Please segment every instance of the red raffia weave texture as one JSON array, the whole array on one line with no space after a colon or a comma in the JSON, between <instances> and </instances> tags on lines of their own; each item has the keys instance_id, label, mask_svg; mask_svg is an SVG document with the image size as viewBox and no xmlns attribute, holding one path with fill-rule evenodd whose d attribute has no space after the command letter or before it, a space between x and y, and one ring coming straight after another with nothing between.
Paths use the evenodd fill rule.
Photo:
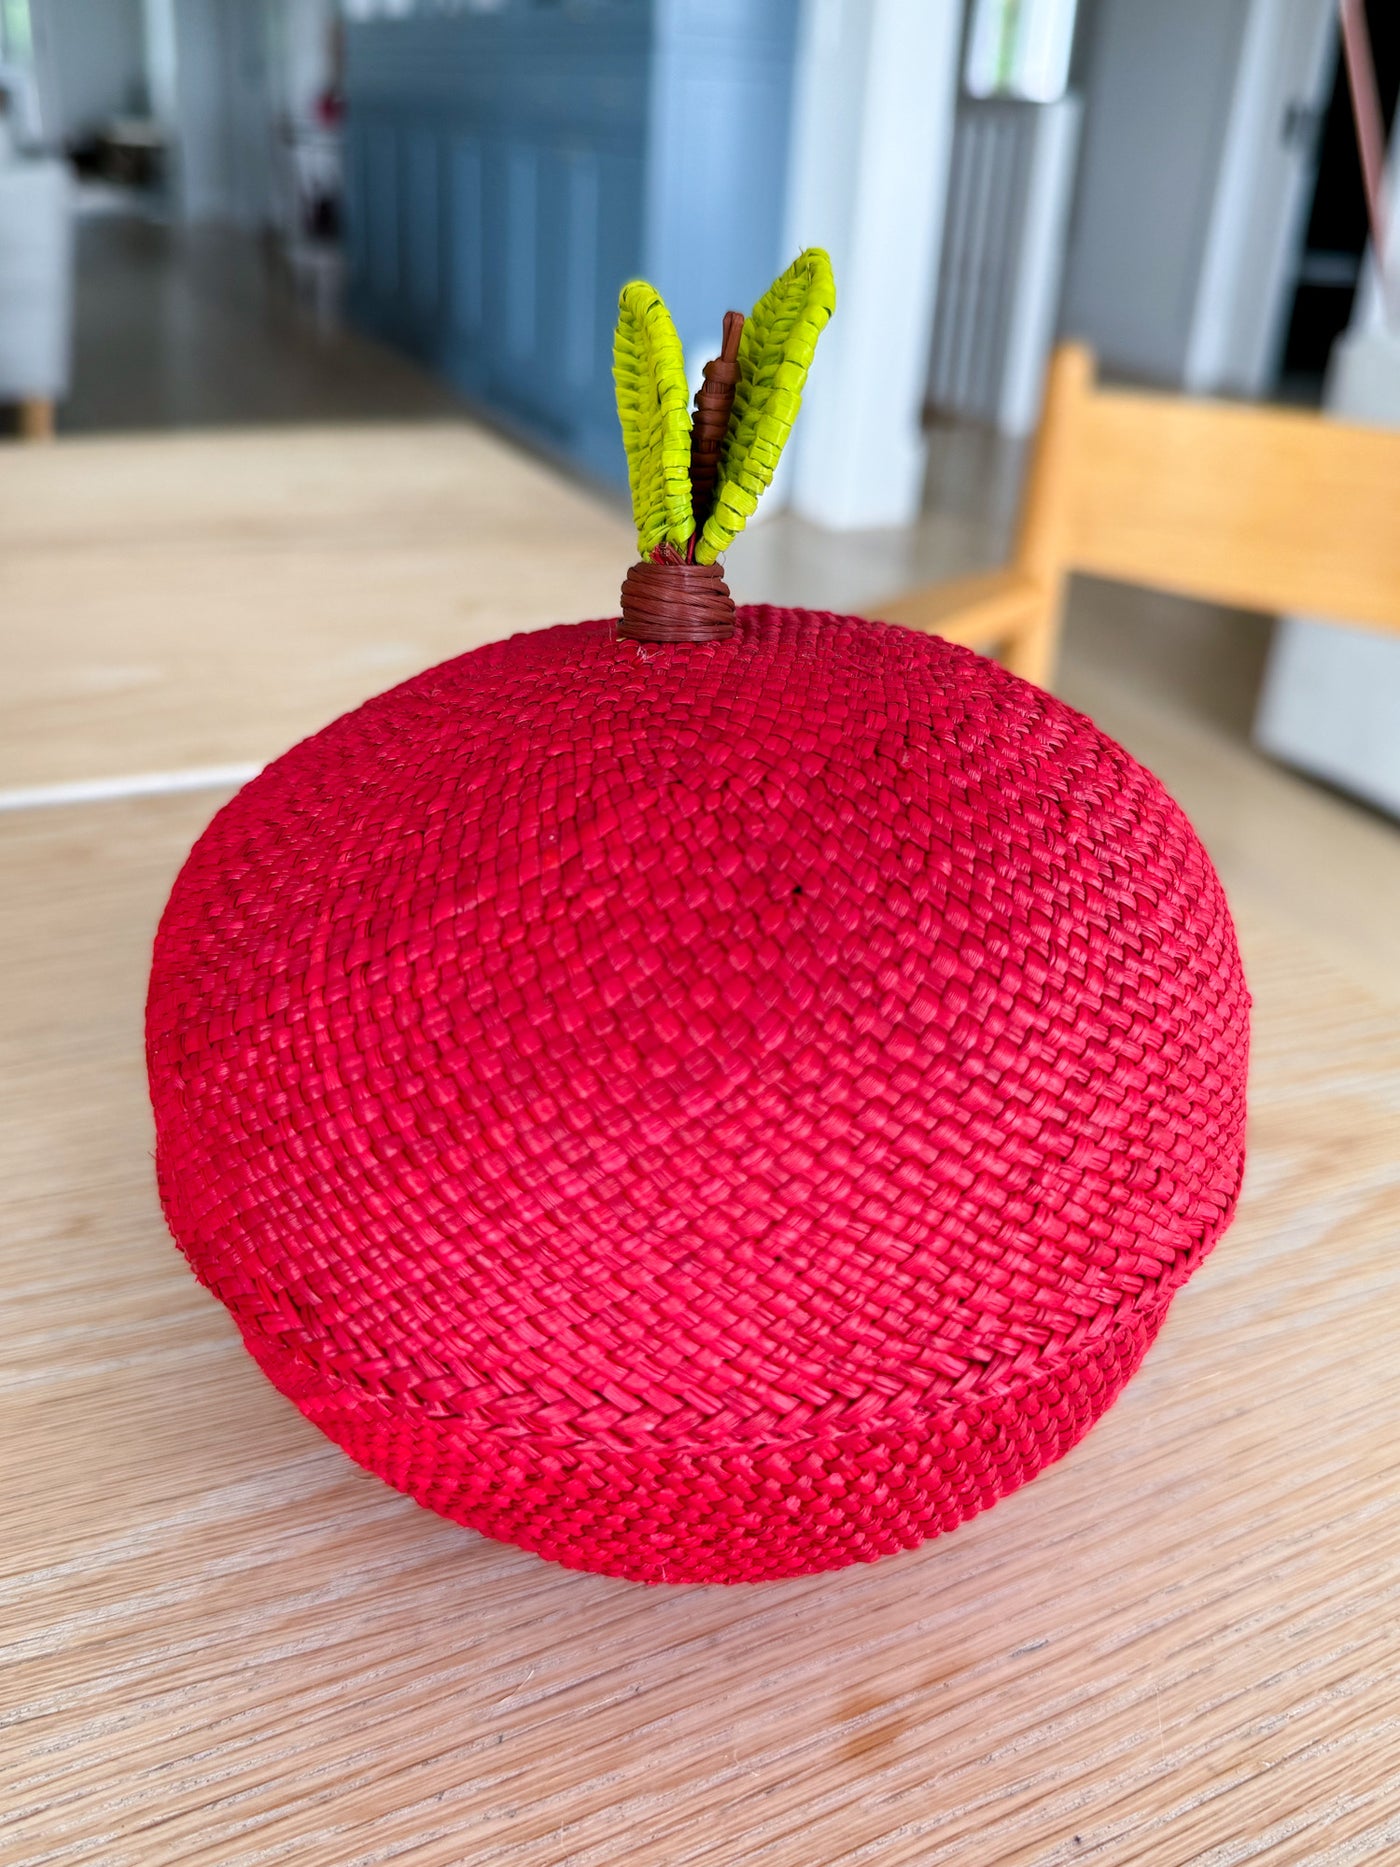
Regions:
<instances>
[{"instance_id":1,"label":"red raffia weave texture","mask_svg":"<svg viewBox=\"0 0 1400 1867\"><path fill-rule=\"evenodd\" d=\"M273 1383L356 1460L437 1512L567 1564L647 1581L757 1581L872 1559L956 1526L1063 1454L1113 1401L1233 1209L1242 1167L1248 1001L1228 910L1209 858L1160 784L1078 713L967 651L892 627L831 615L753 607L726 644L638 648L605 620L519 636L435 668L337 722L275 763L218 814L180 875L159 931L148 1010L161 1194L174 1235Z\"/></svg>"}]
</instances>

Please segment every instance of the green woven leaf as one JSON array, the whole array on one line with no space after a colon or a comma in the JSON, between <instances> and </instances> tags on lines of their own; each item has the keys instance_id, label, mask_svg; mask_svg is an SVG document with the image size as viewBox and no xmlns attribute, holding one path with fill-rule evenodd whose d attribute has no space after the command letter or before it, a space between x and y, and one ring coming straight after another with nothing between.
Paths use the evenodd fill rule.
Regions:
<instances>
[{"instance_id":1,"label":"green woven leaf","mask_svg":"<svg viewBox=\"0 0 1400 1867\"><path fill-rule=\"evenodd\" d=\"M806 249L759 300L743 329L739 351L740 374L732 416L723 449L714 506L705 523L695 554L698 562L711 563L743 529L762 492L769 484L797 413L818 337L835 308L835 289L829 257L821 248Z\"/></svg>"},{"instance_id":2,"label":"green woven leaf","mask_svg":"<svg viewBox=\"0 0 1400 1867\"><path fill-rule=\"evenodd\" d=\"M614 344L614 375L618 412L628 461L629 481L641 555L646 558L664 539L684 550L694 528L690 481L690 399L681 344L664 301L650 284L636 280L622 287Z\"/></svg>"}]
</instances>

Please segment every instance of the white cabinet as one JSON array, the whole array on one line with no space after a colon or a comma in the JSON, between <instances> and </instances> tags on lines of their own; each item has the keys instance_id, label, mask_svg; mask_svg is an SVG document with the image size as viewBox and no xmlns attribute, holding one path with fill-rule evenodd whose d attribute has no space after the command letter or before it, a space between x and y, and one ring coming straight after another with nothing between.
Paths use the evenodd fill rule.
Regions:
<instances>
[{"instance_id":1,"label":"white cabinet","mask_svg":"<svg viewBox=\"0 0 1400 1867\"><path fill-rule=\"evenodd\" d=\"M0 164L0 402L59 399L67 392L71 357L72 283L72 189L66 166L59 161L35 159Z\"/></svg>"},{"instance_id":2,"label":"white cabinet","mask_svg":"<svg viewBox=\"0 0 1400 1867\"><path fill-rule=\"evenodd\" d=\"M1395 813L1400 813L1400 639L1374 632L1291 618L1281 621L1276 632L1255 725L1255 741L1263 749ZM1326 399L1331 413L1349 420L1400 429L1400 332L1377 326L1348 336L1336 347ZM1400 497L1395 521L1400 525Z\"/></svg>"}]
</instances>

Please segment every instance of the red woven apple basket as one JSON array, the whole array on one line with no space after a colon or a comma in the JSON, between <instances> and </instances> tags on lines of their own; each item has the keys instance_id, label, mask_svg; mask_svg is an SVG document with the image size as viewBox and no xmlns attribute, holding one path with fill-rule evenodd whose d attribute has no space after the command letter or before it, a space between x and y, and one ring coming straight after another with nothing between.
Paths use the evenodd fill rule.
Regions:
<instances>
[{"instance_id":1,"label":"red woven apple basket","mask_svg":"<svg viewBox=\"0 0 1400 1867\"><path fill-rule=\"evenodd\" d=\"M1061 1456L1114 1400L1233 1210L1242 1169L1247 996L1222 888L1190 825L1153 777L1081 715L986 660L915 632L828 613L730 605L719 632L666 642L632 615L517 635L432 669L341 719L270 766L215 817L180 874L158 933L147 1023L160 1187L172 1233L273 1384L356 1460L436 1512L565 1564L648 1582L757 1582L874 1559L952 1528ZM688 566L661 553L637 568L676 578L670 630L686 636Z\"/></svg>"}]
</instances>

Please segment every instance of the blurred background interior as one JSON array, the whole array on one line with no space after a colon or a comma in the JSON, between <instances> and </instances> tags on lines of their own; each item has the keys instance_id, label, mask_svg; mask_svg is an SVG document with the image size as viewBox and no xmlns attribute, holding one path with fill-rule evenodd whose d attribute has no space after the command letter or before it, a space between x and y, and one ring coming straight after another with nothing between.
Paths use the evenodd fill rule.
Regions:
<instances>
[{"instance_id":1,"label":"blurred background interior","mask_svg":"<svg viewBox=\"0 0 1400 1867\"><path fill-rule=\"evenodd\" d=\"M1051 346L1063 334L1092 345L1104 379L1199 395L1327 406L1357 421L1400 425L1400 349L1368 256L1366 200L1333 0L681 0L0 0L0 397L19 436L284 424L468 419L488 424L617 505L625 472L610 392L610 332L619 283L643 274L670 302L693 367L715 350L721 310L746 306L802 243L831 249L842 297L770 515L730 560L736 594L859 609L908 586L1003 559ZM1400 644L1079 582L1070 609L1064 681L1117 668L1129 684L1384 811L1400 812ZM1400 82L1400 8L1375 0L1367 10L1385 128Z\"/></svg>"}]
</instances>

